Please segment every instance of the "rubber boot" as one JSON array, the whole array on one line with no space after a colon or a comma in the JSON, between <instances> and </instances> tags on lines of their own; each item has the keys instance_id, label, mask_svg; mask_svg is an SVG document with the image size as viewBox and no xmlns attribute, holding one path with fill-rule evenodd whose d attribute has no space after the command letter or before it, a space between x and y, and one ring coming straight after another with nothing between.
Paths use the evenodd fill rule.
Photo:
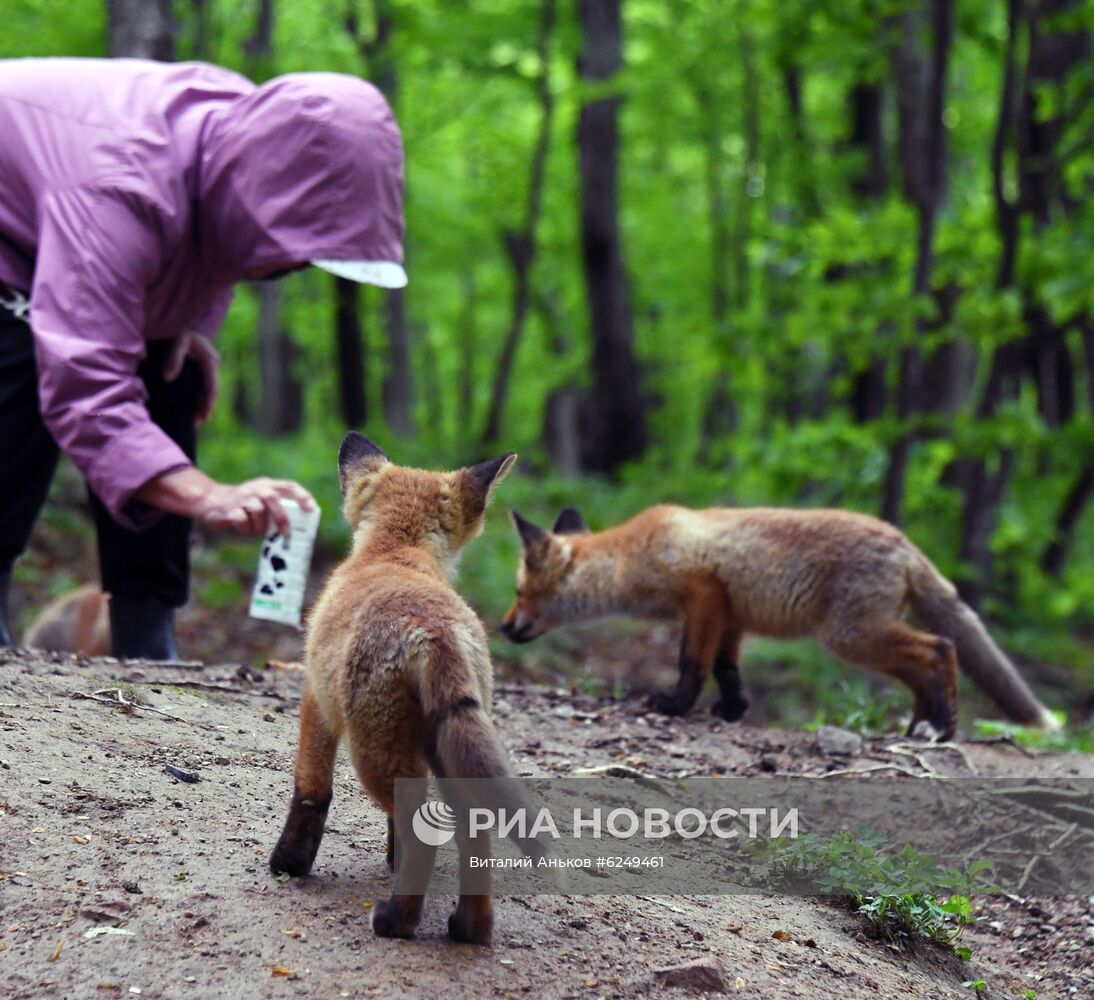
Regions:
<instances>
[{"instance_id":1,"label":"rubber boot","mask_svg":"<svg viewBox=\"0 0 1094 1000\"><path fill-rule=\"evenodd\" d=\"M8 596L11 577L10 573L0 573L0 647L10 647L14 645L13 639L8 624Z\"/></svg>"},{"instance_id":2,"label":"rubber boot","mask_svg":"<svg viewBox=\"0 0 1094 1000\"><path fill-rule=\"evenodd\" d=\"M153 660L178 660L178 655L174 635L174 609L155 597L149 595L129 596L111 595L109 613L110 617L112 654L116 657Z\"/></svg>"}]
</instances>

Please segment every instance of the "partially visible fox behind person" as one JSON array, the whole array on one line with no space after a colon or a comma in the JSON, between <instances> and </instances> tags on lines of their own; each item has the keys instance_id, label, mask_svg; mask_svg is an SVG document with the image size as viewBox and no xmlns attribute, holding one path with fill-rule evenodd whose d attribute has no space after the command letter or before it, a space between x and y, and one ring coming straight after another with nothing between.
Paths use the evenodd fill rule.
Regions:
<instances>
[{"instance_id":1,"label":"partially visible fox behind person","mask_svg":"<svg viewBox=\"0 0 1094 1000\"><path fill-rule=\"evenodd\" d=\"M109 612L109 595L93 585L86 585L55 600L39 613L23 637L22 644L27 647L92 656L109 656L111 651Z\"/></svg>"},{"instance_id":2,"label":"partially visible fox behind person","mask_svg":"<svg viewBox=\"0 0 1094 1000\"><path fill-rule=\"evenodd\" d=\"M299 876L309 873L319 848L331 797L334 762L340 738L346 736L353 765L364 788L388 815L388 861L417 872L433 870L434 850L423 845L412 831L411 816L398 815L399 827L393 825L396 778L426 778L494 778L491 787L518 785L491 720L492 670L485 629L475 613L450 586L460 549L480 533L489 496L517 459L513 453L453 473L431 472L395 466L379 446L353 431L342 442L338 461L345 517L353 532L352 553L331 575L310 616L307 627L306 674L292 802L283 831L269 862L272 870ZM481 872L476 873L476 895L463 891L470 858L488 855L490 843L480 836L470 840L459 824L456 834L461 856L461 897L449 921L449 936L458 941L487 945L492 937L492 897L482 894ZM373 907L372 925L377 936L412 937L421 917L424 895L394 895Z\"/></svg>"},{"instance_id":3,"label":"partially visible fox behind person","mask_svg":"<svg viewBox=\"0 0 1094 1000\"><path fill-rule=\"evenodd\" d=\"M739 649L744 633L786 638L813 636L838 657L896 679L912 690L914 707L909 734L951 738L956 730L957 665L1015 721L1046 729L1059 727L1053 715L1041 704L956 590L899 530L875 518L847 511L764 508L716 508L699 510L661 504L618 526L592 534L577 510L565 509L549 533L512 512L523 547L515 600L499 631L513 642L525 643L560 625L605 615L619 614L683 620L678 683L671 693L654 695L650 707L667 715L681 715L691 708L712 672L721 695L713 710L727 720L737 721L748 708L739 670ZM903 620L908 609L926 631L914 628Z\"/></svg>"}]
</instances>

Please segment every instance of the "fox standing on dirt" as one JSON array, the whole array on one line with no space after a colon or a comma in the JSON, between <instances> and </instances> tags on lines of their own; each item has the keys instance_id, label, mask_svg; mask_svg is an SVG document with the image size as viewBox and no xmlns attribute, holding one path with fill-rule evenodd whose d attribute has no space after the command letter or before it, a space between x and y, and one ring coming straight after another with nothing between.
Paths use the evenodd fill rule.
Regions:
<instances>
[{"instance_id":1,"label":"fox standing on dirt","mask_svg":"<svg viewBox=\"0 0 1094 1000\"><path fill-rule=\"evenodd\" d=\"M294 792L286 824L269 863L274 872L307 875L318 850L331 797L334 762L340 737L347 737L353 765L366 791L388 813L388 864L433 866L433 852L414 837L409 815L394 830L395 778L426 778L427 766L439 778L505 778L513 774L490 718L492 670L484 627L477 616L449 585L461 547L481 533L484 511L493 489L509 471L517 456L513 453L449 474L394 466L380 447L353 431L342 442L338 460L345 516L354 533L351 554L332 574L310 617L306 648L306 671ZM480 872L475 896L466 892L461 874L461 898L449 921L449 936L458 941L487 944L493 929L492 897L482 894ZM419 922L424 901L422 895L395 895L373 907L373 931L383 937L412 937ZM456 828L464 875L471 855L483 857L490 848L484 838L468 839Z\"/></svg>"},{"instance_id":2,"label":"fox standing on dirt","mask_svg":"<svg viewBox=\"0 0 1094 1000\"><path fill-rule=\"evenodd\" d=\"M652 698L653 709L668 715L684 714L693 706L706 679L713 673L722 697L713 710L731 722L742 717L749 704L742 690L738 659L741 638L748 632L777 637L814 636L837 656L895 678L913 691L914 709L909 733L920 733L924 721L944 740L955 734L957 664L1015 721L1049 729L1058 725L989 636L976 614L959 599L953 586L898 529L873 517L845 511L756 508L695 510L661 504L606 532L591 533L577 510L563 510L550 533L512 513L523 547L515 600L500 629L513 642L527 642L562 624L609 614L684 619L676 690ZM903 621L907 609L930 631L919 631Z\"/></svg>"}]
</instances>

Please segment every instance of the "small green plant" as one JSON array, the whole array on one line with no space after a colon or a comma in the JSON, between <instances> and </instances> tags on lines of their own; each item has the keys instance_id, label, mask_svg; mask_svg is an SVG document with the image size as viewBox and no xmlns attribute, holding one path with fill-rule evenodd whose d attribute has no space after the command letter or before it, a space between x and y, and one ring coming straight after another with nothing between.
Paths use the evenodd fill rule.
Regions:
<instances>
[{"instance_id":1,"label":"small green plant","mask_svg":"<svg viewBox=\"0 0 1094 1000\"><path fill-rule=\"evenodd\" d=\"M987 989L987 982L982 978L973 980L969 980L962 983L963 986L974 990L978 997L982 995Z\"/></svg>"},{"instance_id":2,"label":"small green plant","mask_svg":"<svg viewBox=\"0 0 1094 1000\"><path fill-rule=\"evenodd\" d=\"M979 876L989 866L987 861L976 861L964 870L939 867L932 857L921 853L908 845L893 853L882 852L883 837L865 828L853 833L843 832L827 838L810 833L789 842L781 838L758 849L769 865L769 875L780 883L844 897L887 938L897 945L921 937L952 948L966 962L971 956L971 949L954 946L962 931L973 922L972 897L978 892L992 891L991 887L980 883Z\"/></svg>"},{"instance_id":3,"label":"small green plant","mask_svg":"<svg viewBox=\"0 0 1094 1000\"><path fill-rule=\"evenodd\" d=\"M1034 989L1030 988L1026 988L1023 992L1023 1000L1037 1000L1037 993Z\"/></svg>"},{"instance_id":4,"label":"small green plant","mask_svg":"<svg viewBox=\"0 0 1094 1000\"><path fill-rule=\"evenodd\" d=\"M1049 732L1032 729L1013 723L994 720L976 720L974 724L978 733L986 736L1007 737L1019 745L1024 747L1057 751L1074 751L1086 753L1094 753L1094 725L1076 725ZM1057 711L1056 716L1061 723L1066 722L1066 717Z\"/></svg>"},{"instance_id":5,"label":"small green plant","mask_svg":"<svg viewBox=\"0 0 1094 1000\"><path fill-rule=\"evenodd\" d=\"M603 692L605 684L600 678L594 677L587 674L580 674L574 678L573 687L580 694L589 698L598 698Z\"/></svg>"},{"instance_id":6,"label":"small green plant","mask_svg":"<svg viewBox=\"0 0 1094 1000\"><path fill-rule=\"evenodd\" d=\"M853 684L841 678L837 686L837 692L826 696L824 703L820 705L812 721L805 726L813 731L823 725L833 725L866 736L884 732L892 728L893 719L899 707L898 699L893 693L872 691L866 684Z\"/></svg>"}]
</instances>

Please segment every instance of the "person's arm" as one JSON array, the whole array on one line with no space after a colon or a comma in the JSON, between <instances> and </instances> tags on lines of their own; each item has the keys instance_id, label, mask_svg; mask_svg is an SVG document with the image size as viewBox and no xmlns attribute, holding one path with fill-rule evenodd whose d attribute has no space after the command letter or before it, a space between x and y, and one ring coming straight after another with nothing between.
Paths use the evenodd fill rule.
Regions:
<instances>
[{"instance_id":1,"label":"person's arm","mask_svg":"<svg viewBox=\"0 0 1094 1000\"><path fill-rule=\"evenodd\" d=\"M150 480L134 493L135 498L161 510L192 518L215 530L232 529L249 534L264 534L271 521L285 538L291 534L291 525L279 500L286 498L295 500L306 510L314 509L314 500L304 488L292 481L260 478L233 485L218 483L193 466L165 474Z\"/></svg>"},{"instance_id":2,"label":"person's arm","mask_svg":"<svg viewBox=\"0 0 1094 1000\"><path fill-rule=\"evenodd\" d=\"M76 188L47 196L40 210L38 246L30 315L38 370L39 403L43 420L61 448L69 455L115 519L128 528L141 529L161 518L161 512L133 499L134 492L150 479L190 466L189 458L169 436L153 423L147 409L147 390L136 372L147 350L143 335L146 290L158 272L163 258L157 227L120 196Z\"/></svg>"},{"instance_id":3,"label":"person's arm","mask_svg":"<svg viewBox=\"0 0 1094 1000\"><path fill-rule=\"evenodd\" d=\"M78 190L51 196L43 207L31 313L38 365L40 408L47 427L118 522L134 530L148 526L168 511L193 517L214 528L232 527L254 533L264 532L267 514L281 530L288 524L278 498L290 496L309 508L313 501L302 487L262 479L228 487L198 472L178 445L152 421L146 406L146 390L136 371L146 352L143 335L145 294L163 260L156 226L118 196Z\"/></svg>"}]
</instances>

